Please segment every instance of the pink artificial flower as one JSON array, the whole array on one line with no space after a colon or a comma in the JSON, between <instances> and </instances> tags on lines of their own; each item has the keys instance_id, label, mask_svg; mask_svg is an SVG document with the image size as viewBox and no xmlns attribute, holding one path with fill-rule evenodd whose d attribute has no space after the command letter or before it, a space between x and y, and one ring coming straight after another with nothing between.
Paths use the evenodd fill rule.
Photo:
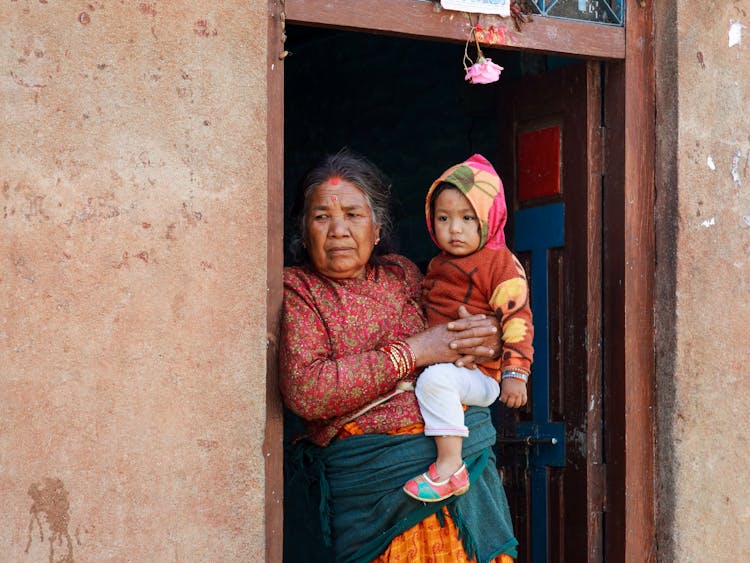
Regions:
<instances>
[{"instance_id":1,"label":"pink artificial flower","mask_svg":"<svg viewBox=\"0 0 750 563\"><path fill-rule=\"evenodd\" d=\"M468 69L464 79L473 84L486 84L498 81L503 67L500 66L492 62L490 58L479 57L477 62Z\"/></svg>"}]
</instances>

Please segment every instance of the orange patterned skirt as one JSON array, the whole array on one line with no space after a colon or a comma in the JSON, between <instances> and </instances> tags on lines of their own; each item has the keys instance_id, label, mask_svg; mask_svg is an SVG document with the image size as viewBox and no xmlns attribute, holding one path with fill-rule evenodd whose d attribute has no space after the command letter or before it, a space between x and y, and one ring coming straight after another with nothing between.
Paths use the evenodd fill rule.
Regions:
<instances>
[{"instance_id":1,"label":"orange patterned skirt","mask_svg":"<svg viewBox=\"0 0 750 563\"><path fill-rule=\"evenodd\" d=\"M476 560L467 558L462 542L458 538L458 530L448 513L447 508L443 508L444 525L442 527L436 514L431 515L413 527L394 538L384 553L375 559L373 563L468 563ZM508 555L502 554L494 559L494 563L513 563L514 559Z\"/></svg>"},{"instance_id":2,"label":"orange patterned skirt","mask_svg":"<svg viewBox=\"0 0 750 563\"><path fill-rule=\"evenodd\" d=\"M477 560L467 558L462 542L458 536L458 529L444 506L442 516L444 520L443 526L436 514L431 515L393 539L387 549L372 562L374 563L470 563ZM350 422L339 432L338 437L343 438L364 433L355 422ZM422 423L411 425L388 433L390 434L418 434L424 432L424 427ZM502 554L493 560L493 563L513 563L514 559L510 555Z\"/></svg>"}]
</instances>

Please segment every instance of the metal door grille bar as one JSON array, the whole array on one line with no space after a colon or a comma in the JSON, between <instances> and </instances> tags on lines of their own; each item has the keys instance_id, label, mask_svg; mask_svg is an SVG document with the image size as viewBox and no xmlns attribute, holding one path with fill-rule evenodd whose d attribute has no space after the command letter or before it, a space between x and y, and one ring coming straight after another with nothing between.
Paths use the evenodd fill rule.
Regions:
<instances>
[{"instance_id":1,"label":"metal door grille bar","mask_svg":"<svg viewBox=\"0 0 750 563\"><path fill-rule=\"evenodd\" d=\"M529 0L539 15L553 18L577 21L584 21L606 25L623 26L624 22L625 0ZM600 10L602 15L597 17Z\"/></svg>"}]
</instances>

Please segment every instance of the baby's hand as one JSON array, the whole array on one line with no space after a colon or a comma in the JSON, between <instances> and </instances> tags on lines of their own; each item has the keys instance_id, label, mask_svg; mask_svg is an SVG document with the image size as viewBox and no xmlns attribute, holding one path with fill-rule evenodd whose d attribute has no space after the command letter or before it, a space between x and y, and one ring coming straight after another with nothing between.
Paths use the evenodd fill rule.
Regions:
<instances>
[{"instance_id":1,"label":"baby's hand","mask_svg":"<svg viewBox=\"0 0 750 563\"><path fill-rule=\"evenodd\" d=\"M512 378L507 378L502 380L500 401L510 408L519 408L523 406L527 403L527 385L523 380Z\"/></svg>"},{"instance_id":2,"label":"baby's hand","mask_svg":"<svg viewBox=\"0 0 750 563\"><path fill-rule=\"evenodd\" d=\"M474 356L468 355L464 355L457 359L454 363L455 366L460 367L464 367L468 369L473 369L477 368Z\"/></svg>"}]
</instances>

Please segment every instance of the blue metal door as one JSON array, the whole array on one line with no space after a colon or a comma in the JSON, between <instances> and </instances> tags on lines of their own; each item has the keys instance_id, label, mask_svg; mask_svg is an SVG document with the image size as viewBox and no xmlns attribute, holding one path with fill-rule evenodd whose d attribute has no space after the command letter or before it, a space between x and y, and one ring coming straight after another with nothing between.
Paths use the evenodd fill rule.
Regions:
<instances>
[{"instance_id":1,"label":"blue metal door","mask_svg":"<svg viewBox=\"0 0 750 563\"><path fill-rule=\"evenodd\" d=\"M548 509L549 499L547 467L565 467L565 431L563 423L550 421L549 296L548 253L550 249L563 247L565 243L564 222L564 206L561 202L548 205L519 210L515 215L514 249L518 252L529 252L531 256L531 269L530 273L535 333L531 394L531 419L516 424L516 437L525 440L525 447L529 448L528 468L530 484L532 540L533 544L532 559L534 563L547 562L548 556L547 541L543 538L548 538Z\"/></svg>"},{"instance_id":2,"label":"blue metal door","mask_svg":"<svg viewBox=\"0 0 750 563\"><path fill-rule=\"evenodd\" d=\"M601 561L603 493L601 390L600 281L601 248L600 149L599 75L596 63L580 63L509 85L502 96L503 134L500 162L506 172L506 190L512 198L510 245L528 270L535 334L529 406L519 412L500 406L499 419L498 464L504 478L519 543L519 563Z\"/></svg>"}]
</instances>

